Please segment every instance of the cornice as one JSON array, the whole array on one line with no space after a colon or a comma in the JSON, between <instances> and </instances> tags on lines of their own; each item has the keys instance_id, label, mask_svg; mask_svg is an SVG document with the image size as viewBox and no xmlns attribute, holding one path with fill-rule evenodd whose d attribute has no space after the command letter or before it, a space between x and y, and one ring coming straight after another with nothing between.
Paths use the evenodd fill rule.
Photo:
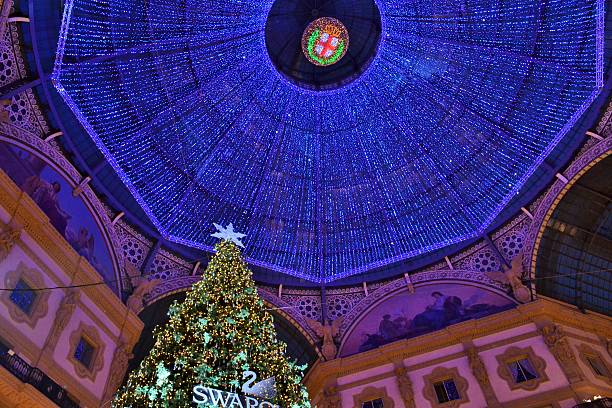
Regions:
<instances>
[{"instance_id":1,"label":"cornice","mask_svg":"<svg viewBox=\"0 0 612 408\"><path fill-rule=\"evenodd\" d=\"M316 395L330 379L349 375L373 368L403 360L410 357L438 350L453 345L460 344L467 339L471 340L528 324L545 320L597 333L612 333L612 318L594 313L581 313L573 306L565 305L545 299L540 299L530 303L519 305L515 308L476 320L472 320L456 324L441 330L413 338L401 340L364 352L354 355L316 364L311 370L305 381L311 395ZM534 333L516 336L521 339L535 336ZM491 345L484 345L476 349L488 349ZM507 338L503 343L509 343Z\"/></svg>"}]
</instances>

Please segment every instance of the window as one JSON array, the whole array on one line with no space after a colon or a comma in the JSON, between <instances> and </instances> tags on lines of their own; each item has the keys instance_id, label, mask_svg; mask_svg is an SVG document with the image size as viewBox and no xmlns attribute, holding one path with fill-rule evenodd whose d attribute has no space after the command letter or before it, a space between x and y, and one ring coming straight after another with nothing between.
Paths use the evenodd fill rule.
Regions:
<instances>
[{"instance_id":1,"label":"window","mask_svg":"<svg viewBox=\"0 0 612 408\"><path fill-rule=\"evenodd\" d=\"M36 298L36 293L30 289L32 289L23 279L19 279L13 290L10 295L10 300L24 312L25 314L30 315Z\"/></svg>"},{"instance_id":2,"label":"window","mask_svg":"<svg viewBox=\"0 0 612 408\"><path fill-rule=\"evenodd\" d=\"M448 380L438 381L433 384L437 399L439 403L443 403L451 401L460 399L459 393L455 385L454 380L450 379L446 379Z\"/></svg>"},{"instance_id":3,"label":"window","mask_svg":"<svg viewBox=\"0 0 612 408\"><path fill-rule=\"evenodd\" d=\"M509 363L508 367L516 384L535 379L538 377L536 370L533 367L528 358L523 358Z\"/></svg>"},{"instance_id":4,"label":"window","mask_svg":"<svg viewBox=\"0 0 612 408\"><path fill-rule=\"evenodd\" d=\"M549 381L545 370L546 366L545 360L535 354L532 347L518 348L520 347L510 346L501 354L496 356L498 363L498 375L507 383L510 390L521 389L531 391L537 389L541 383Z\"/></svg>"},{"instance_id":5,"label":"window","mask_svg":"<svg viewBox=\"0 0 612 408\"><path fill-rule=\"evenodd\" d=\"M93 358L95 351L95 347L89 342L85 338L81 337L76 347L74 354L75 359L82 363L86 367L90 369Z\"/></svg>"},{"instance_id":6,"label":"window","mask_svg":"<svg viewBox=\"0 0 612 408\"><path fill-rule=\"evenodd\" d=\"M601 353L592 346L585 343L580 343L577 347L579 354L581 360L590 370L597 379L612 384L611 368Z\"/></svg>"},{"instance_id":7,"label":"window","mask_svg":"<svg viewBox=\"0 0 612 408\"><path fill-rule=\"evenodd\" d=\"M586 355L588 356L585 356L587 361L589 365L592 370L596 375L606 377L608 376L608 372L602 361L598 358L594 356Z\"/></svg>"},{"instance_id":8,"label":"window","mask_svg":"<svg viewBox=\"0 0 612 408\"><path fill-rule=\"evenodd\" d=\"M94 382L97 374L101 370L104 365L104 355L105 345L96 327L81 322L76 330L71 333L69 338L70 348L67 356L68 360L74 368L77 375L82 378L88 378Z\"/></svg>"},{"instance_id":9,"label":"window","mask_svg":"<svg viewBox=\"0 0 612 408\"><path fill-rule=\"evenodd\" d=\"M457 408L470 402L467 393L468 387L468 382L460 373L457 367L437 367L429 374L424 376L423 396L427 399L432 407L437 408Z\"/></svg>"},{"instance_id":10,"label":"window","mask_svg":"<svg viewBox=\"0 0 612 408\"><path fill-rule=\"evenodd\" d=\"M5 307L13 321L20 323L24 323L34 329L40 319L47 315L49 291L37 291L33 288L45 287L45 282L41 272L35 269L30 268L21 261L14 270L10 270L3 275L2 283L3 287L12 289L0 292L0 303Z\"/></svg>"},{"instance_id":11,"label":"window","mask_svg":"<svg viewBox=\"0 0 612 408\"><path fill-rule=\"evenodd\" d=\"M379 399L376 399L368 401L362 403L362 408L383 408L384 406L383 399L381 398L377 398Z\"/></svg>"}]
</instances>

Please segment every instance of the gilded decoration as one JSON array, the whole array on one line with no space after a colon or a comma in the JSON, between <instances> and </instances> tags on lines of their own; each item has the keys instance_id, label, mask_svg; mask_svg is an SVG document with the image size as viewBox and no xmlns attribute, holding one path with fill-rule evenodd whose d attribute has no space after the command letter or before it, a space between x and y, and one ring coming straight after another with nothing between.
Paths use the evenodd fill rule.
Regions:
<instances>
[{"instance_id":1,"label":"gilded decoration","mask_svg":"<svg viewBox=\"0 0 612 408\"><path fill-rule=\"evenodd\" d=\"M558 362L568 379L569 383L575 383L583 380L583 374L577 363L576 357L568 342L564 332L560 326L553 324L548 324L540 328L540 332L547 346Z\"/></svg>"},{"instance_id":2,"label":"gilded decoration","mask_svg":"<svg viewBox=\"0 0 612 408\"><path fill-rule=\"evenodd\" d=\"M49 291L39 291L35 292L35 297L27 313L11 300L12 291L2 291L0 298L6 307L12 319L17 322L21 323L25 323L33 328L37 325L38 320L46 315L48 311L48 303ZM4 288L15 288L20 280L24 282L31 288L40 288L45 287L43 278L40 272L34 269L27 267L24 263L20 262L15 270L9 271L4 278Z\"/></svg>"},{"instance_id":3,"label":"gilded decoration","mask_svg":"<svg viewBox=\"0 0 612 408\"><path fill-rule=\"evenodd\" d=\"M477 380L482 390L488 405L491 408L500 406L490 381L488 373L476 347L473 346L466 348L466 352L470 368L474 376Z\"/></svg>"},{"instance_id":4,"label":"gilded decoration","mask_svg":"<svg viewBox=\"0 0 612 408\"><path fill-rule=\"evenodd\" d=\"M591 371L595 378L608 383L608 384L612 385L612 367L607 362L600 352L596 350L592 347L586 344L582 343L577 347L579 357L585 365ZM598 363L600 366L603 373L597 373L589 361L589 359Z\"/></svg>"},{"instance_id":5,"label":"gilded decoration","mask_svg":"<svg viewBox=\"0 0 612 408\"><path fill-rule=\"evenodd\" d=\"M93 326L87 325L81 322L76 330L70 335L68 359L72 364L77 375L81 378L89 379L94 382L98 373L103 367L104 363L104 359L103 355L105 347L104 343L101 339L97 329ZM85 366L82 362L76 359L75 352L82 337L84 339L93 346L94 350L89 367Z\"/></svg>"},{"instance_id":6,"label":"gilded decoration","mask_svg":"<svg viewBox=\"0 0 612 408\"><path fill-rule=\"evenodd\" d=\"M4 226L0 225L0 262L6 259L15 244L18 240L21 234L21 230L10 226Z\"/></svg>"},{"instance_id":7,"label":"gilded decoration","mask_svg":"<svg viewBox=\"0 0 612 408\"><path fill-rule=\"evenodd\" d=\"M78 304L80 295L78 291L71 289L66 292L66 294L62 300L56 313L52 328L47 340L47 346L50 350L54 350L61 333L63 332L71 318Z\"/></svg>"},{"instance_id":8,"label":"gilded decoration","mask_svg":"<svg viewBox=\"0 0 612 408\"><path fill-rule=\"evenodd\" d=\"M538 388L539 385L549 380L545 372L546 364L545 360L537 356L531 347L521 348L512 346L508 348L501 354L496 356L498 363L498 367L497 371L499 376L506 382L511 390L524 389L522 390L532 391ZM522 359L528 359L536 374L536 378L517 383L514 378L510 369L509 364Z\"/></svg>"},{"instance_id":9,"label":"gilded decoration","mask_svg":"<svg viewBox=\"0 0 612 408\"><path fill-rule=\"evenodd\" d=\"M399 391L401 396L404 403L405 408L416 408L416 405L414 395L413 384L408 375L408 370L404 367L399 367L394 370Z\"/></svg>"},{"instance_id":10,"label":"gilded decoration","mask_svg":"<svg viewBox=\"0 0 612 408\"><path fill-rule=\"evenodd\" d=\"M386 388L382 387L372 387L370 386L365 388L362 392L353 396L354 408L361 408L363 403L374 400L378 399L382 399L384 408L394 408L394 403L393 399L389 397Z\"/></svg>"},{"instance_id":11,"label":"gilded decoration","mask_svg":"<svg viewBox=\"0 0 612 408\"><path fill-rule=\"evenodd\" d=\"M464 404L469 403L467 392L469 385L467 380L459 374L457 367L450 368L442 367L437 367L429 374L424 377L425 386L423 389L423 395L430 403L433 408L456 408ZM434 388L434 384L439 381L452 380L453 380L460 397L461 398L442 403L439 402Z\"/></svg>"},{"instance_id":12,"label":"gilded decoration","mask_svg":"<svg viewBox=\"0 0 612 408\"><path fill-rule=\"evenodd\" d=\"M121 339L116 348L114 353L113 358L109 372L109 377L107 381L106 389L103 398L103 402L110 401L113 397L116 391L118 390L122 383L128 368L129 361L134 357L131 351L133 348L133 344L129 344L125 339Z\"/></svg>"}]
</instances>

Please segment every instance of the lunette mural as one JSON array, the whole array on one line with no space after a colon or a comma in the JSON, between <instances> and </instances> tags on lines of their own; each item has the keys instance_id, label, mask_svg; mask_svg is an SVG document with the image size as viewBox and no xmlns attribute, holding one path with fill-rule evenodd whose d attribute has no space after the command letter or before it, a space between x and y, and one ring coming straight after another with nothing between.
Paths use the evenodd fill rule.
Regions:
<instances>
[{"instance_id":1,"label":"lunette mural","mask_svg":"<svg viewBox=\"0 0 612 408\"><path fill-rule=\"evenodd\" d=\"M100 274L112 289L116 291L117 285L111 255L98 225L80 197L73 197L72 188L65 179L42 159L27 151L5 142L0 142L0 167L22 190L26 192L49 218L51 223L75 250L80 255L84 257Z\"/></svg>"},{"instance_id":2,"label":"lunette mural","mask_svg":"<svg viewBox=\"0 0 612 408\"><path fill-rule=\"evenodd\" d=\"M514 307L515 303L503 296L480 287L449 283L439 283L435 285L417 287L413 295L406 290L396 293L372 308L365 316L351 331L341 349L341 356L346 356L365 351L402 339L413 337L440 329L450 325L471 319L476 319Z\"/></svg>"}]
</instances>

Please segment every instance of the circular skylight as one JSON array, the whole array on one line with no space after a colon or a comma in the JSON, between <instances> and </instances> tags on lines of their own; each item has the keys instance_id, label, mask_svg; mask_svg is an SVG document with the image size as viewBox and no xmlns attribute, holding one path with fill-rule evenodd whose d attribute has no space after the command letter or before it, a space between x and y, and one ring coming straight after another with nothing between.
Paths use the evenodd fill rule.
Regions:
<instances>
[{"instance_id":1,"label":"circular skylight","mask_svg":"<svg viewBox=\"0 0 612 408\"><path fill-rule=\"evenodd\" d=\"M56 87L159 230L167 239L210 250L215 242L213 221L247 234L244 253L252 263L322 283L383 266L481 235L594 99L602 84L603 0L416 1L394 0L329 0L337 13L320 12L321 6L298 1L188 0L67 0L53 81ZM308 61L301 50L301 37L307 25L318 17L335 17L346 27L351 41L345 57L324 68Z\"/></svg>"}]
</instances>

